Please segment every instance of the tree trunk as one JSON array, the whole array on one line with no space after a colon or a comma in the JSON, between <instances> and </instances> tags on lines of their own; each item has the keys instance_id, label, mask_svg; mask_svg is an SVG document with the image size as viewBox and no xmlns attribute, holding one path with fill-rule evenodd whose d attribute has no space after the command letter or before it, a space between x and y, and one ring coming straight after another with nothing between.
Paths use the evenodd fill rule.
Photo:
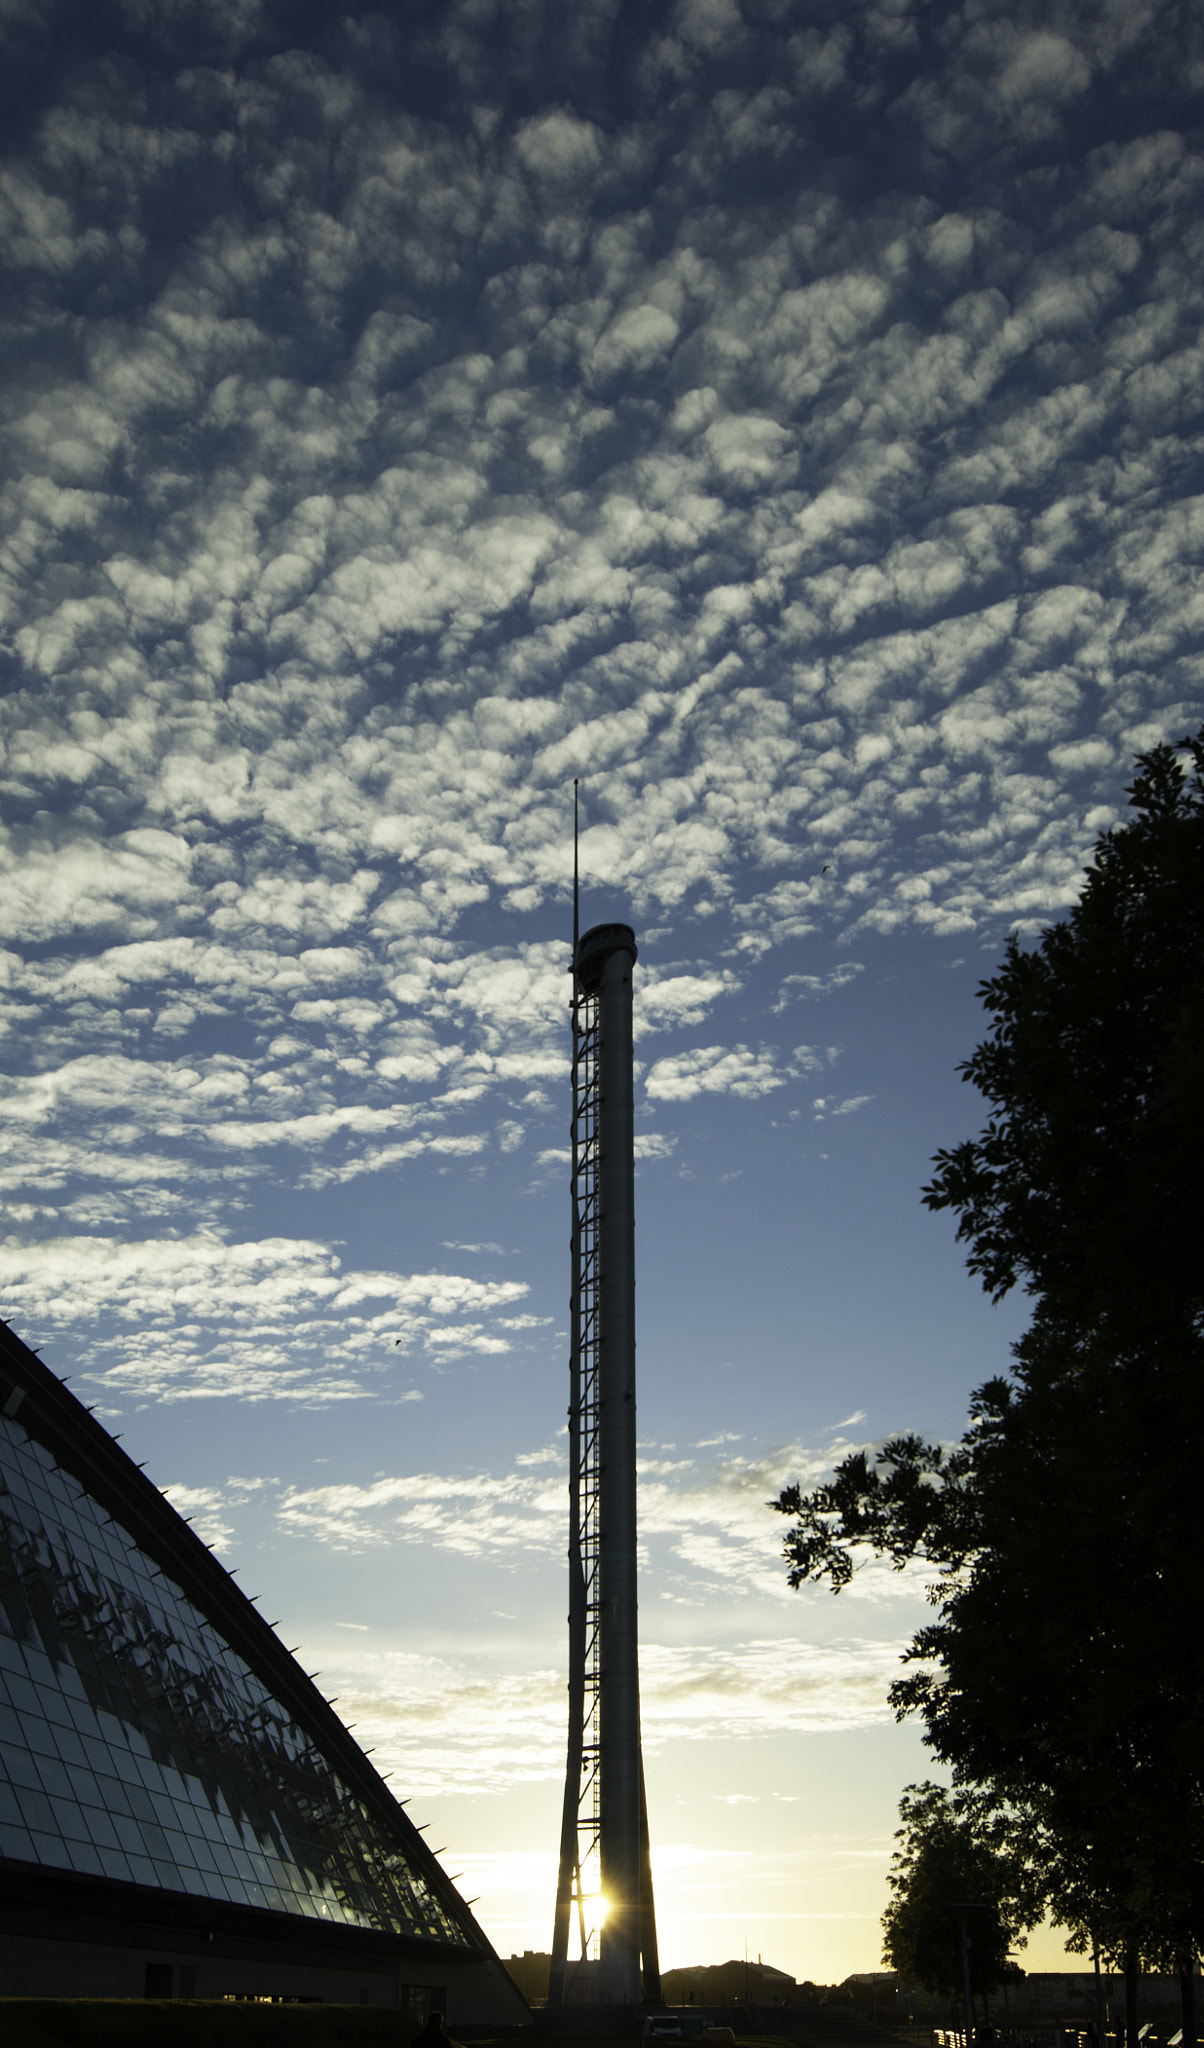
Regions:
<instances>
[{"instance_id":1,"label":"tree trunk","mask_svg":"<svg viewBox=\"0 0 1204 2048\"><path fill-rule=\"evenodd\" d=\"M1197 2048L1196 1995L1195 1961L1193 1956L1189 1956L1179 1970L1181 2002L1182 2048Z\"/></svg>"},{"instance_id":2,"label":"tree trunk","mask_svg":"<svg viewBox=\"0 0 1204 2048\"><path fill-rule=\"evenodd\" d=\"M1139 2028L1138 2005L1139 1962L1135 1951L1129 1949L1124 1957L1126 2048L1139 2048L1138 2033Z\"/></svg>"}]
</instances>

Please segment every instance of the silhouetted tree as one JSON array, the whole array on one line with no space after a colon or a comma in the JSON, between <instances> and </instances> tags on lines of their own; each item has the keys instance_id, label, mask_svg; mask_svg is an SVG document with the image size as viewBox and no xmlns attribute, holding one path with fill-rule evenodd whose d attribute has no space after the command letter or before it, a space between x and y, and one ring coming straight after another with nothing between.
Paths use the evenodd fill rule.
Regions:
<instances>
[{"instance_id":1,"label":"silhouetted tree","mask_svg":"<svg viewBox=\"0 0 1204 2048\"><path fill-rule=\"evenodd\" d=\"M1204 1107L1204 732L1184 746L1192 765L1188 774L1169 745L1142 756L1130 797L1135 819L1100 838L1079 904L1028 953L1010 939L1002 971L979 991L995 1027L961 1069L992 1107L982 1136L936 1155L934 1180L923 1196L929 1207L958 1213L958 1239L968 1245L968 1264L996 1300L1023 1278L1046 1318L1145 1345L1152 1333L1199 1336L1204 1303L1204 1184L1199 1169Z\"/></svg>"},{"instance_id":2,"label":"silhouetted tree","mask_svg":"<svg viewBox=\"0 0 1204 2048\"><path fill-rule=\"evenodd\" d=\"M883 1919L884 1957L889 1966L922 1988L960 2001L963 1985L959 1909L976 1908L968 1917L970 1978L973 1995L984 1997L1004 1981L1021 1975L1008 1952L1040 1916L1043 1904L1027 1857L1016 1854L1006 1831L972 1794L927 1783L906 1788L900 1806L901 1822L889 1880L892 1896Z\"/></svg>"},{"instance_id":3,"label":"silhouetted tree","mask_svg":"<svg viewBox=\"0 0 1204 2048\"><path fill-rule=\"evenodd\" d=\"M785 1544L792 1584L825 1577L839 1590L864 1544L902 1565L916 1557L938 1566L937 1613L907 1653L914 1668L891 1689L897 1712L922 1714L932 1748L1039 1852L1048 1903L1082 1946L1094 1939L1132 1974L1136 1957L1192 1959L1204 1938L1204 1648L1192 1619L1193 1592L1204 1574L1204 1525L1195 1500L1204 1404L1204 734L1186 745L1189 773L1167 746L1142 757L1131 795L1135 819L1101 839L1079 905L1028 954L1011 943L1003 970L981 990L995 1027L963 1069L992 1105L984 1134L938 1156L928 1206L955 1210L971 1267L996 1299L1022 1279L1036 1304L1011 1375L977 1390L968 1431L950 1452L910 1435L849 1459L810 1497L788 1488L775 1505L798 1519Z\"/></svg>"}]
</instances>

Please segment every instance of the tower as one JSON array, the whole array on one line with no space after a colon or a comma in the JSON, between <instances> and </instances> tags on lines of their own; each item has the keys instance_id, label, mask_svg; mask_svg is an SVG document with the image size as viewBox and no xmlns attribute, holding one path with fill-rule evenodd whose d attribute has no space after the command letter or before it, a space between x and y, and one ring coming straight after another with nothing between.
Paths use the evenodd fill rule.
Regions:
<instances>
[{"instance_id":1,"label":"tower","mask_svg":"<svg viewBox=\"0 0 1204 2048\"><path fill-rule=\"evenodd\" d=\"M598 1939L598 2002L623 2007L660 1997L640 1728L636 1562L636 1456L632 973L638 955L634 932L625 924L602 924L579 937L574 889L570 1356L569 1733L549 2002L561 2006L572 1991L567 1946L575 1907L582 1959Z\"/></svg>"}]
</instances>

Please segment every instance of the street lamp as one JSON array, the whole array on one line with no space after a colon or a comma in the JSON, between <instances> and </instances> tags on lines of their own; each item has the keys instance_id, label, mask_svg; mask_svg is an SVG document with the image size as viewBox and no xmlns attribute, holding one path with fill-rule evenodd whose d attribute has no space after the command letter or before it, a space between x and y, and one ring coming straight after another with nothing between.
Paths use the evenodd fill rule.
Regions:
<instances>
[{"instance_id":1,"label":"street lamp","mask_svg":"<svg viewBox=\"0 0 1204 2048\"><path fill-rule=\"evenodd\" d=\"M991 1913L994 1908L982 1903L955 1903L948 1908L958 1919L962 1968L965 2021L965 2048L972 2048L973 2036L973 2008L970 1971L970 1937L967 1924L969 1915Z\"/></svg>"}]
</instances>

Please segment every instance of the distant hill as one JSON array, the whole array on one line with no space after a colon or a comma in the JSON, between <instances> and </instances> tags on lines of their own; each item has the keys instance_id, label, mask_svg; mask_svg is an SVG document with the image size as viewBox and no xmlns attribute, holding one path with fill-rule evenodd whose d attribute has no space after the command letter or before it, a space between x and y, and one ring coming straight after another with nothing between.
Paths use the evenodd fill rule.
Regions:
<instances>
[{"instance_id":1,"label":"distant hill","mask_svg":"<svg viewBox=\"0 0 1204 2048\"><path fill-rule=\"evenodd\" d=\"M695 2005L711 2007L724 2005L781 2006L789 2002L789 1994L797 1991L796 1980L789 1974L761 1962L736 1959L721 1964L669 1970L662 1974L662 1989L665 2003L671 2005Z\"/></svg>"},{"instance_id":2,"label":"distant hill","mask_svg":"<svg viewBox=\"0 0 1204 2048\"><path fill-rule=\"evenodd\" d=\"M667 2005L723 2006L750 2003L754 2006L786 2005L792 1991L800 1999L794 1977L769 1965L739 1959L712 1966L701 1966L665 1971L662 1980L662 1997ZM528 1950L505 1959L506 1970L530 2004L543 2004L547 1999L551 1955Z\"/></svg>"}]
</instances>

